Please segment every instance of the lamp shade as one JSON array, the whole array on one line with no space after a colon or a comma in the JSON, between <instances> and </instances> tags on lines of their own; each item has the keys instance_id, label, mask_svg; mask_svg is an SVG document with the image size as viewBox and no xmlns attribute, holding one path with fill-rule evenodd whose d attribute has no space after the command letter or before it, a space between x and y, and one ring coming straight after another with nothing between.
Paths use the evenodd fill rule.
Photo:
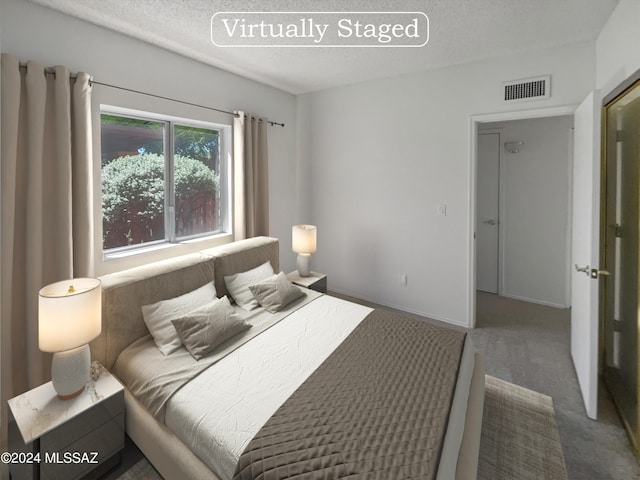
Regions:
<instances>
[{"instance_id":1,"label":"lamp shade","mask_svg":"<svg viewBox=\"0 0 640 480\"><path fill-rule=\"evenodd\" d=\"M39 291L39 347L42 352L60 352L70 350L85 345L97 337L101 331L101 285L100 280L92 278L75 278L50 284Z\"/></svg>"},{"instance_id":2,"label":"lamp shade","mask_svg":"<svg viewBox=\"0 0 640 480\"><path fill-rule=\"evenodd\" d=\"M316 252L317 230L316 226L312 225L297 225L292 227L292 250L297 253L312 253Z\"/></svg>"}]
</instances>

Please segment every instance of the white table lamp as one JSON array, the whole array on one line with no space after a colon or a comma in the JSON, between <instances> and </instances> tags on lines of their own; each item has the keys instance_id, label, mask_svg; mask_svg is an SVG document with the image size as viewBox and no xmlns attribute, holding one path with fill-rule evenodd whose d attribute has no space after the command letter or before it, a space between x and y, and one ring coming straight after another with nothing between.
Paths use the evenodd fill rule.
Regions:
<instances>
[{"instance_id":1,"label":"white table lamp","mask_svg":"<svg viewBox=\"0 0 640 480\"><path fill-rule=\"evenodd\" d=\"M292 227L292 250L298 254L297 259L297 267L299 275L303 277L309 276L311 271L310 266L310 262L311 254L317 251L317 228L313 225L297 225Z\"/></svg>"},{"instance_id":2,"label":"white table lamp","mask_svg":"<svg viewBox=\"0 0 640 480\"><path fill-rule=\"evenodd\" d=\"M54 283L42 288L39 293L39 347L41 351L54 353L52 363L52 378L53 386L59 397L64 400L73 398L81 393L89 379L90 365L90 351L88 343L97 337L101 332L101 282L96 278L75 278Z\"/></svg>"}]
</instances>

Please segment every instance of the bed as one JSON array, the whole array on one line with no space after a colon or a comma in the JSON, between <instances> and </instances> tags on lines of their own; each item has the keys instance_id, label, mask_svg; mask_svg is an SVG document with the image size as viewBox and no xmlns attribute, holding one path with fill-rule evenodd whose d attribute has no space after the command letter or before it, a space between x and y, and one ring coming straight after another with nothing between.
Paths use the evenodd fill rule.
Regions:
<instances>
[{"instance_id":1,"label":"bed","mask_svg":"<svg viewBox=\"0 0 640 480\"><path fill-rule=\"evenodd\" d=\"M246 327L197 360L193 355L188 341L168 355L162 354L142 315L142 307L193 292L212 282L216 297L232 299L229 280L269 265L273 279L279 270L279 246L277 238L258 237L101 277L103 289L103 332L91 345L93 356L125 384L126 432L165 479L223 480L261 478L429 478L440 480L468 480L476 478L484 394L483 361L464 332L433 326L381 309L371 308L301 288L295 299L275 308L256 292L260 305L248 310L240 306L246 299L231 303L233 318L241 319ZM202 341L198 332L195 345Z\"/></svg>"}]
</instances>

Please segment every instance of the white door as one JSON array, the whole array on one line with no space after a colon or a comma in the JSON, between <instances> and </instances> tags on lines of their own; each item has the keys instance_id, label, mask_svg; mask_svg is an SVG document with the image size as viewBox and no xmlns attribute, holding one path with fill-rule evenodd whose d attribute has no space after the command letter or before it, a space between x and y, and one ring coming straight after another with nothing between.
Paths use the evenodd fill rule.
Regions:
<instances>
[{"instance_id":1,"label":"white door","mask_svg":"<svg viewBox=\"0 0 640 480\"><path fill-rule=\"evenodd\" d=\"M600 110L601 99L598 91L593 91L578 108L574 115L573 201L572 235L571 318L571 352L588 417L595 419L597 415L598 357L598 338L599 324L598 293L599 282L591 278L590 270L597 267L599 263L600 158L600 137L601 133Z\"/></svg>"},{"instance_id":2,"label":"white door","mask_svg":"<svg viewBox=\"0 0 640 480\"><path fill-rule=\"evenodd\" d=\"M500 156L500 133L482 133L477 136L477 221L476 285L477 289L483 291L491 293L498 293L499 243L499 216Z\"/></svg>"}]
</instances>

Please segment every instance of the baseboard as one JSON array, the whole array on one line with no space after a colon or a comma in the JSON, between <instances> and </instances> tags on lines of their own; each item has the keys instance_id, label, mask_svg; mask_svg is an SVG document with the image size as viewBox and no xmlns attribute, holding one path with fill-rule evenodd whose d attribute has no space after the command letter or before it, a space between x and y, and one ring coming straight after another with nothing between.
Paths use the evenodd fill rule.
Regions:
<instances>
[{"instance_id":1,"label":"baseboard","mask_svg":"<svg viewBox=\"0 0 640 480\"><path fill-rule=\"evenodd\" d=\"M522 296L515 295L503 293L499 295L503 297L526 302L531 303L548 306L561 309L566 309L571 307L568 305L559 304L536 299L534 299Z\"/></svg>"}]
</instances>

